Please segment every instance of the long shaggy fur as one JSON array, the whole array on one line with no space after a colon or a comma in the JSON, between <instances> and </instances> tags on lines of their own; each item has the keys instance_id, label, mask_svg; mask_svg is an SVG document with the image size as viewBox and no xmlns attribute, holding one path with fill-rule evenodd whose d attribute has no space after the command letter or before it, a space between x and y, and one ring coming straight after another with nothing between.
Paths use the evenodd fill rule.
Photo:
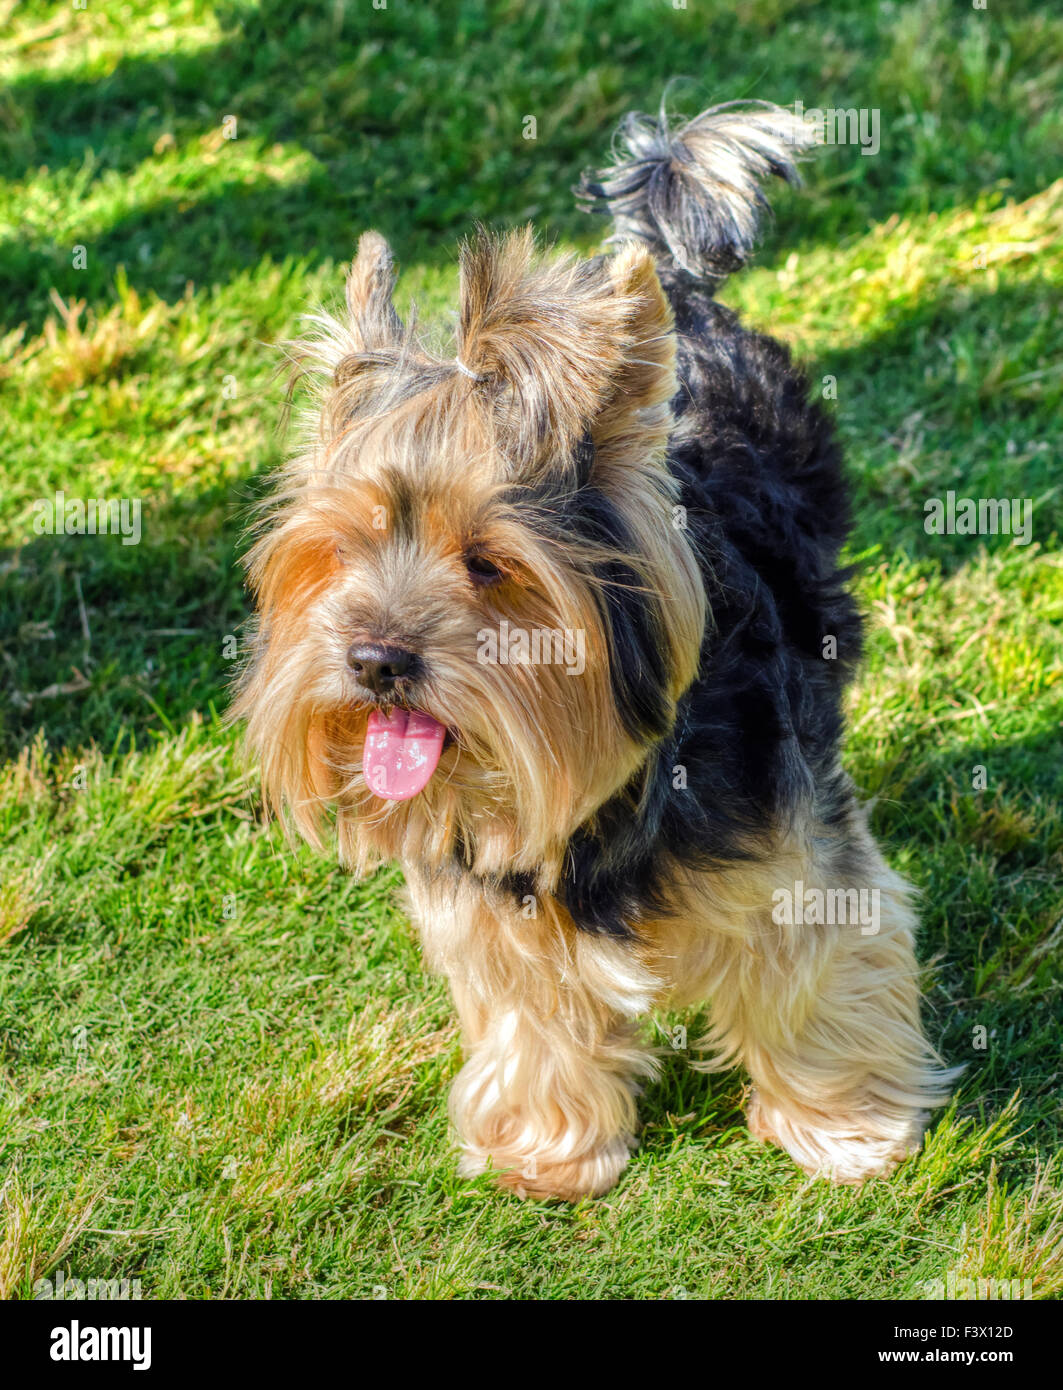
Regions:
<instances>
[{"instance_id":1,"label":"long shaggy fur","mask_svg":"<svg viewBox=\"0 0 1063 1390\"><path fill-rule=\"evenodd\" d=\"M345 316L316 315L311 333L288 347L295 377L312 385L299 450L279 479L247 561L258 612L255 648L234 705L258 757L269 804L315 844L334 820L341 859L359 873L384 858L401 861L429 961L450 979L468 1054L450 1101L467 1174L489 1169L516 1191L574 1198L608 1189L635 1143L637 1090L656 1069L635 1022L653 1008L712 1001L707 1066L745 1064L755 1083L750 1129L786 1148L804 1168L850 1182L885 1171L917 1146L927 1110L945 1099L949 1081L921 1032L910 891L881 859L839 760L842 690L860 658L860 621L837 561L848 523L845 485L831 425L781 344L746 329L711 297L715 284L750 253L767 173L792 179L804 135L787 112L760 105L715 108L671 134L668 120L627 119L617 166L584 184L584 196L613 215L619 250L587 261L538 253L529 230L500 238L480 231L462 251L458 328L450 353L434 353L393 310L391 252L376 233L363 235L347 284ZM369 790L361 758L374 697L352 677L346 653L367 640L413 653L417 677L394 699L450 730L436 773L411 801L384 800ZM772 902L797 883L823 891L875 891L882 909L874 935L853 924L779 924ZM476 659L482 633L509 627L582 633L586 658L578 674L558 663L504 665Z\"/></svg>"}]
</instances>

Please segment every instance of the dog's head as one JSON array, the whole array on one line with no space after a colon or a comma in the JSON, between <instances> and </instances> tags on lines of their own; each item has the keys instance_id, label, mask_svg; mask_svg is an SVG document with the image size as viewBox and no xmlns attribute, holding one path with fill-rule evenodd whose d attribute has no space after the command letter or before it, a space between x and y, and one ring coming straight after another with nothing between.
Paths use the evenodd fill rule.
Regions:
<instances>
[{"instance_id":1,"label":"dog's head","mask_svg":"<svg viewBox=\"0 0 1063 1390\"><path fill-rule=\"evenodd\" d=\"M455 858L478 873L536 872L547 887L572 832L633 777L674 721L676 700L695 676L704 620L704 593L663 460L675 384L673 319L648 253L633 245L592 261L537 257L529 232L497 240L482 234L462 253L459 322L453 356L432 355L394 312L391 255L379 235L364 235L348 279L345 321L319 315L315 334L291 347L299 370L318 384L302 453L284 470L247 563L259 613L254 650L235 703L259 757L268 801L315 843L329 807L334 807L343 858L360 870L384 856L436 866Z\"/></svg>"}]
</instances>

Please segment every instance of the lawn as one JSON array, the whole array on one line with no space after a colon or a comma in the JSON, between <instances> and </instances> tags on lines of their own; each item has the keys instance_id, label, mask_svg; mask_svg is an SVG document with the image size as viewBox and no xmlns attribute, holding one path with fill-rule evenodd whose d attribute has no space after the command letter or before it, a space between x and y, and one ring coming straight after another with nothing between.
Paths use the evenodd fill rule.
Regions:
<instances>
[{"instance_id":1,"label":"lawn","mask_svg":"<svg viewBox=\"0 0 1063 1390\"><path fill-rule=\"evenodd\" d=\"M87 0L87 5L0 2L0 1296L29 1298L42 1277L139 1278L144 1298L923 1298L945 1276L1031 1280L1036 1299L1063 1293L1063 812L1063 564L1059 459L1063 444L1063 108L1063 18L1043 4L765 0L614 0L208 4L205 0ZM642 1144L614 1193L576 1206L524 1201L457 1179L444 1095L461 1057L444 984L425 973L392 869L361 885L264 822L234 734L222 722L248 610L238 562L249 509L283 450L274 347L316 300L336 298L357 234L372 225L391 239L401 264L400 299L445 324L454 293L456 242L474 223L536 223L557 242L589 250L602 228L573 209L570 187L628 107L652 108L672 75L680 108L744 96L880 112L880 151L825 146L808 169L806 189L775 195L776 220L752 269L728 284L722 298L789 343L836 411L856 496L856 589L869 621L869 659L851 698L846 758L892 863L919 886L930 1033L949 1061L968 1064L957 1098L895 1177L853 1190L810 1180L744 1131L742 1074L700 1075L673 1051L643 1102ZM1032 499L1032 538L927 534L924 502L958 496ZM55 495L140 500L143 538L38 534L33 503Z\"/></svg>"}]
</instances>

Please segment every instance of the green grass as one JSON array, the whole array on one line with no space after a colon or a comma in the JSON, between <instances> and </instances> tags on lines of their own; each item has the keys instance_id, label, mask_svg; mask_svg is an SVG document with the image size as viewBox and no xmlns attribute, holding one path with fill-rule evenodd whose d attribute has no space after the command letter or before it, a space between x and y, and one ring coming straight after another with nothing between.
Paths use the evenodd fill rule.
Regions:
<instances>
[{"instance_id":1,"label":"green grass","mask_svg":"<svg viewBox=\"0 0 1063 1390\"><path fill-rule=\"evenodd\" d=\"M40 1276L140 1277L145 1297L861 1297L915 1296L944 1275L1032 1279L1037 1298L1063 1292L1063 1200L1060 977L1063 964L1063 561L1060 547L1063 354L1060 150L1063 21L1042 4L721 2L606 0L367 5L132 0L89 7L0 1L0 758L0 1293L26 1297ZM391 237L404 270L399 292L438 317L453 300L455 241L477 218L503 225L531 218L559 242L589 248L600 229L572 210L569 186L605 150L612 121L630 105L652 106L675 73L682 106L741 96L881 109L882 151L820 150L802 194L776 196L777 220L753 269L727 286L725 299L791 343L816 380L831 375L856 495L857 590L871 623L867 666L852 698L847 766L870 798L888 856L921 890L930 1031L950 1060L969 1064L956 1101L896 1177L853 1191L810 1181L744 1132L740 1073L705 1078L672 1054L643 1104L643 1143L614 1193L574 1208L519 1200L455 1178L444 1096L460 1055L445 986L425 974L391 871L362 886L261 823L221 716L245 604L236 563L243 517L279 453L273 343L315 299L340 292L340 264L369 224ZM923 500L946 492L1035 499L1034 544L924 533ZM55 492L144 500L143 542L34 534L31 503Z\"/></svg>"}]
</instances>

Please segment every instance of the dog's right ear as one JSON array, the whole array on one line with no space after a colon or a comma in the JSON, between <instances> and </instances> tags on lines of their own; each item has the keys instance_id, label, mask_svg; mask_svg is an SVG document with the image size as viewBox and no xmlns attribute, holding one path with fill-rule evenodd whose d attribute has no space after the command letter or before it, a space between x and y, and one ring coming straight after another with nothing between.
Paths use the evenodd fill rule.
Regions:
<instances>
[{"instance_id":1,"label":"dog's right ear","mask_svg":"<svg viewBox=\"0 0 1063 1390\"><path fill-rule=\"evenodd\" d=\"M395 278L392 252L384 238L376 231L367 231L360 237L356 255L346 280L345 294L349 317L349 329L357 344L357 352L372 352L394 345L402 336L403 328L392 302Z\"/></svg>"}]
</instances>

